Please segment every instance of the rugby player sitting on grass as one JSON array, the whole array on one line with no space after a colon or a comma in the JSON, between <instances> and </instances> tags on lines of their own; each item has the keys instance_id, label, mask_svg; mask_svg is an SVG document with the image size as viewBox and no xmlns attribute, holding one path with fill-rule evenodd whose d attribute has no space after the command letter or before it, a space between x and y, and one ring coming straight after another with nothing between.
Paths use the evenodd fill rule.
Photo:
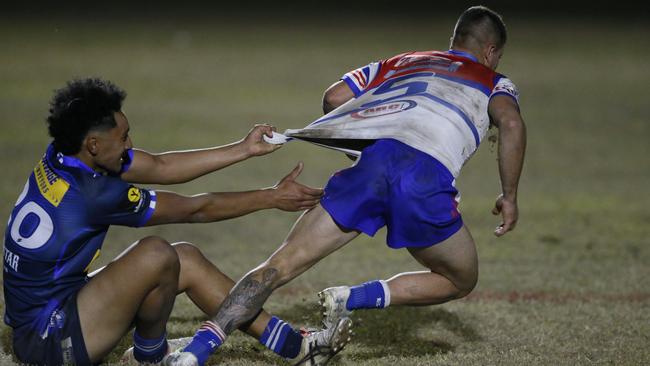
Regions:
<instances>
[{"instance_id":1,"label":"rugby player sitting on grass","mask_svg":"<svg viewBox=\"0 0 650 366\"><path fill-rule=\"evenodd\" d=\"M276 208L287 211L303 210L316 206L323 190L307 187L295 181L302 169L301 163L274 187L244 192L206 193L189 197L170 192L144 189L131 184L173 184L186 182L254 156L266 155L279 147L263 142L263 135L271 136L273 128L268 125L257 125L240 141L220 147L156 154L134 149L129 136L129 123L121 108L126 93L110 82L98 79L73 80L54 95L47 123L53 140L29 177L11 214L5 235L4 264L5 322L12 327L14 352L19 361L27 364L52 365L70 364L87 365L101 361L134 326L134 349L127 353L141 363L156 363L172 350L166 339L166 327L176 296L184 292L209 317L213 317L234 283L203 256L198 248L188 243L169 244L164 238L149 236L137 241L99 272L89 277L88 270L98 255L110 225L145 226L173 223L212 222L236 217L263 209ZM240 328L286 359L310 357L310 351L319 347L340 347L348 340L347 327L301 334L279 319L262 311ZM203 329L211 332L214 327L208 322Z\"/></svg>"}]
</instances>

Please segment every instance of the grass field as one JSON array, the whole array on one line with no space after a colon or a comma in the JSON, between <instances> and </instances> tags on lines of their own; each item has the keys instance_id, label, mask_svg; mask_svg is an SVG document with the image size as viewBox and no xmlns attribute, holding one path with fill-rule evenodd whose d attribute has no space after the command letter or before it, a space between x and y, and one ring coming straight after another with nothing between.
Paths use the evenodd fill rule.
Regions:
<instances>
[{"instance_id":1,"label":"grass field","mask_svg":"<svg viewBox=\"0 0 650 366\"><path fill-rule=\"evenodd\" d=\"M491 234L498 221L489 213L499 188L495 154L487 142L465 168L459 180L462 213L477 242L481 266L479 285L468 298L439 306L356 312L355 341L337 358L337 365L644 365L650 363L650 205L649 93L650 26L611 22L509 20L510 39L500 69L520 86L522 112L528 126L529 146L520 192L521 219L516 231L499 240ZM0 212L7 216L28 175L48 143L44 121L51 92L72 77L98 75L116 82L130 93L125 105L135 145L153 152L224 144L243 137L254 122L271 122L281 129L302 127L319 116L322 91L348 69L407 50L445 49L454 18L431 20L432 25L401 20L386 20L380 30L363 24L338 27L324 22L264 21L172 20L83 23L53 19L27 20L4 19L0 24L0 126L0 167L4 173L0 191ZM148 234L160 235L171 241L190 241L201 247L222 270L236 279L268 256L282 240L299 214L262 211L239 219L207 225L178 225L144 229L112 228L96 267L106 264L127 245ZM267 309L297 324L318 325L316 292L324 287L388 277L397 272L421 269L406 252L387 249L382 230L375 238L361 237L276 293L268 300ZM332 172L350 164L344 155L303 143L292 143L270 156L253 159L190 183L169 188L184 193L250 189L274 184L301 159L307 165L300 181L321 187ZM287 364L252 340L237 334L210 360L211 364L246 365ZM179 297L168 330L171 337L191 335L203 317L185 297ZM4 327L2 364L11 363L9 330ZM114 362L129 343L128 337L107 361Z\"/></svg>"}]
</instances>

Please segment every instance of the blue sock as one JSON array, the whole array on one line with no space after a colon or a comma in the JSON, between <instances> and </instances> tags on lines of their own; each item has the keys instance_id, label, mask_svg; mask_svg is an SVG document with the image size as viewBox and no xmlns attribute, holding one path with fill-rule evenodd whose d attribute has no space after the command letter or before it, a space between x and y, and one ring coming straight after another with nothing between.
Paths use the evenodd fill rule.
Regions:
<instances>
[{"instance_id":1,"label":"blue sock","mask_svg":"<svg viewBox=\"0 0 650 366\"><path fill-rule=\"evenodd\" d=\"M183 352L189 352L193 354L197 357L199 365L203 365L207 360L211 354L215 352L218 347L225 341L226 335L218 325L211 321L205 321L195 334L192 340L183 350Z\"/></svg>"},{"instance_id":2,"label":"blue sock","mask_svg":"<svg viewBox=\"0 0 650 366\"><path fill-rule=\"evenodd\" d=\"M267 325L262 335L258 341L277 354L285 358L294 358L299 354L303 338L301 334L295 330L287 323L277 317L273 316Z\"/></svg>"},{"instance_id":3,"label":"blue sock","mask_svg":"<svg viewBox=\"0 0 650 366\"><path fill-rule=\"evenodd\" d=\"M349 310L360 309L383 308L388 306L390 301L390 295L388 291L388 287L384 281L375 280L377 281L370 281L350 288L350 295L345 306Z\"/></svg>"},{"instance_id":4,"label":"blue sock","mask_svg":"<svg viewBox=\"0 0 650 366\"><path fill-rule=\"evenodd\" d=\"M133 356L139 363L159 363L166 354L168 349L168 346L166 338L166 333L156 339L146 339L139 335L136 328L133 334L134 344Z\"/></svg>"}]
</instances>

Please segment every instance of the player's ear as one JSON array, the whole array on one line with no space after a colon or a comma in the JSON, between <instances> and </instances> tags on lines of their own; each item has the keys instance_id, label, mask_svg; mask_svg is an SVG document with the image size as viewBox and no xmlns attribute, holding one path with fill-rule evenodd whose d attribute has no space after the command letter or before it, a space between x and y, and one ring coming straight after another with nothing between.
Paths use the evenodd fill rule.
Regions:
<instances>
[{"instance_id":1,"label":"player's ear","mask_svg":"<svg viewBox=\"0 0 650 366\"><path fill-rule=\"evenodd\" d=\"M489 63L496 54L496 46L493 44L487 44L484 51L485 59L486 63Z\"/></svg>"},{"instance_id":2,"label":"player's ear","mask_svg":"<svg viewBox=\"0 0 650 366\"><path fill-rule=\"evenodd\" d=\"M86 150L93 156L97 155L99 149L98 144L99 142L97 136L93 134L88 134L84 140L83 144Z\"/></svg>"},{"instance_id":3,"label":"player's ear","mask_svg":"<svg viewBox=\"0 0 650 366\"><path fill-rule=\"evenodd\" d=\"M496 44L488 43L484 48L484 60L483 64L489 67L494 70L497 66L499 61L499 50Z\"/></svg>"}]
</instances>

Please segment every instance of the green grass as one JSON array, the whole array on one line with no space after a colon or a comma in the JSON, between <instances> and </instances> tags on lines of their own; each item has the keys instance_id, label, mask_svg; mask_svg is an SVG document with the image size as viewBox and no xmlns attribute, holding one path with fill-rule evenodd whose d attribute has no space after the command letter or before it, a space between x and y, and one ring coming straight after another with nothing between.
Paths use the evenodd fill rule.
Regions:
<instances>
[{"instance_id":1,"label":"green grass","mask_svg":"<svg viewBox=\"0 0 650 366\"><path fill-rule=\"evenodd\" d=\"M498 221L489 212L499 188L495 154L486 142L459 177L464 217L478 244L481 269L479 285L471 297L440 306L357 312L354 316L357 336L335 364L344 365L549 365L642 365L650 362L650 248L650 192L650 164L647 86L650 82L648 26L611 23L519 21L509 22L511 37L500 69L520 86L522 112L528 126L529 146L520 192L521 221L516 231L499 240L491 234ZM134 22L75 23L58 19L0 21L0 126L0 166L4 172L0 193L0 212L8 214L28 174L48 143L44 122L51 92L73 76L98 75L115 81L130 93L125 106L136 147L158 151L225 144L243 136L254 122L270 122L282 129L302 127L319 116L321 92L344 72L372 60L415 49L445 49L454 19L450 17L425 24L391 20L380 30L360 25L340 26L324 23L277 21L170 20ZM145 229L111 228L102 255L96 266L104 265L129 244L144 236L156 233L172 241L188 240L198 245L226 273L236 279L268 256L282 240L298 214L262 212L226 222L203 225L177 225ZM393 251L383 245L383 230L375 238L361 237L271 296L266 308L294 323L317 325L316 292L326 286L355 283L420 268L405 251ZM307 165L300 181L321 186L332 172L350 164L343 155L303 143L292 143L270 156L253 159L185 185L170 187L182 193L248 189L272 185L300 159ZM236 334L211 361L215 364L244 365L285 364L253 341ZM203 317L184 296L179 299L168 328L171 336L191 335ZM126 338L108 360L114 362L130 341ZM5 328L2 338L4 352L9 352L9 331ZM11 356L4 354L0 361L10 363Z\"/></svg>"}]
</instances>

